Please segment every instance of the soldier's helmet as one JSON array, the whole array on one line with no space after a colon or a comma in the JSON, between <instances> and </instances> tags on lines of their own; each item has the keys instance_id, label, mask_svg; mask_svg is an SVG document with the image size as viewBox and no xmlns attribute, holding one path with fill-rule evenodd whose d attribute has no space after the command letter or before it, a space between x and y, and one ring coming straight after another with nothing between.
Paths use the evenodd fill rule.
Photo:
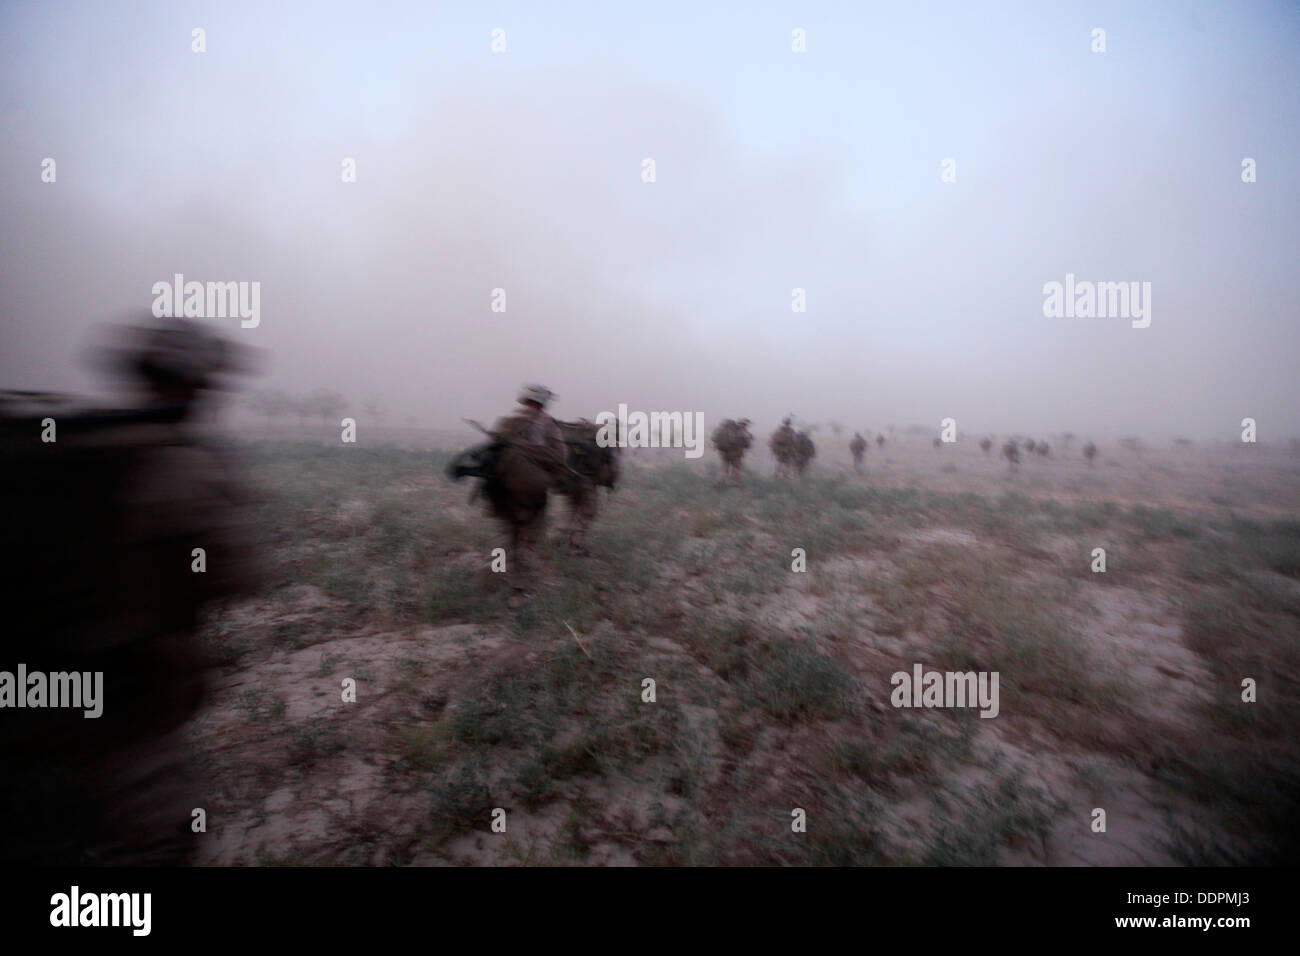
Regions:
<instances>
[{"instance_id":1,"label":"soldier's helmet","mask_svg":"<svg viewBox=\"0 0 1300 956\"><path fill-rule=\"evenodd\" d=\"M91 363L119 375L133 377L152 385L178 385L196 389L219 387L224 384L226 373L246 373L254 371L258 363L258 350L236 344L189 320L176 318L165 318L148 325L127 325L109 329L114 341L93 349L90 356Z\"/></svg>"},{"instance_id":2,"label":"soldier's helmet","mask_svg":"<svg viewBox=\"0 0 1300 956\"><path fill-rule=\"evenodd\" d=\"M548 388L542 385L532 384L521 387L517 401L522 403L530 401L535 402L544 408L555 398L554 393Z\"/></svg>"},{"instance_id":3,"label":"soldier's helmet","mask_svg":"<svg viewBox=\"0 0 1300 956\"><path fill-rule=\"evenodd\" d=\"M743 418L739 420L737 424L743 427L748 427L752 422L748 418Z\"/></svg>"}]
</instances>

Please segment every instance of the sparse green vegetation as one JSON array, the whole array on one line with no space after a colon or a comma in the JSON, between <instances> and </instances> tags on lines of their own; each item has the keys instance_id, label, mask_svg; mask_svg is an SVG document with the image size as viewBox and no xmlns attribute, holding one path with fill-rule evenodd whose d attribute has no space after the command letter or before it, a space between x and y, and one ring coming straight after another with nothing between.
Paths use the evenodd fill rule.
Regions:
<instances>
[{"instance_id":1,"label":"sparse green vegetation","mask_svg":"<svg viewBox=\"0 0 1300 956\"><path fill-rule=\"evenodd\" d=\"M1113 791L1119 765L1189 806L1152 839L1172 862L1271 861L1296 851L1281 835L1296 806L1300 522L1092 499L1053 498L1038 461L988 483L992 495L925 488L923 475L890 486L820 469L795 482L748 470L745 489L719 488L707 468L629 466L588 538L590 557L568 556L557 545L566 509L552 508L546 579L530 604L511 611L504 582L487 568L500 531L443 473L445 453L264 444L250 449L272 561L259 623L214 611L203 632L216 660L235 672L244 659L310 654L304 673L334 696L341 676L357 676L364 689L356 712L289 723L283 694L262 686L237 690L233 703L277 750L241 786L266 792L362 758L403 811L376 809L340 834L258 855L267 864L461 861L475 857L460 836L489 829L491 808L504 807L513 822L495 860L525 864L583 864L612 858L648 864L973 865L1044 859L1067 800L1099 800ZM1182 697L1151 706L1152 693L1098 637L1098 602L1136 600L1153 587L1172 609L1168 640L1185 645L1214 686L1178 717ZM970 710L889 707L891 674L918 663L930 669L1000 673L1000 717L987 722ZM399 654L367 655L335 640L427 634ZM1058 771L1051 792L1028 782L1024 740ZM1087 555L1097 545L1108 547L1108 574L1090 574ZM1258 680L1258 703L1240 702L1242 677ZM1090 472L1069 481L1090 496L1103 480ZM795 807L808 813L807 833L790 830ZM793 572L791 549L805 549L808 571ZM964 483L967 465L931 468ZM1019 759L1007 762L1005 740L1017 741ZM655 701L643 700L647 677L655 682Z\"/></svg>"}]
</instances>

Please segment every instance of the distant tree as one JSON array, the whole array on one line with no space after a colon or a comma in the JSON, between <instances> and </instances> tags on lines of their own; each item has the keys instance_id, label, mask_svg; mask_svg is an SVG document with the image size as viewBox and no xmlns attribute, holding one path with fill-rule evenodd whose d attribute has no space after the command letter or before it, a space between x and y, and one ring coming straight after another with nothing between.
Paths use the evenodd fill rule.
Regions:
<instances>
[{"instance_id":1,"label":"distant tree","mask_svg":"<svg viewBox=\"0 0 1300 956\"><path fill-rule=\"evenodd\" d=\"M307 414L312 414L320 418L324 422L329 422L340 419L347 407L347 401L342 395L335 391L326 389L317 389L307 396L304 402L304 409Z\"/></svg>"},{"instance_id":2,"label":"distant tree","mask_svg":"<svg viewBox=\"0 0 1300 956\"><path fill-rule=\"evenodd\" d=\"M270 419L278 419L294 413L296 409L296 405L293 399L281 390L268 389L253 393L248 400L248 405L254 412Z\"/></svg>"}]
</instances>

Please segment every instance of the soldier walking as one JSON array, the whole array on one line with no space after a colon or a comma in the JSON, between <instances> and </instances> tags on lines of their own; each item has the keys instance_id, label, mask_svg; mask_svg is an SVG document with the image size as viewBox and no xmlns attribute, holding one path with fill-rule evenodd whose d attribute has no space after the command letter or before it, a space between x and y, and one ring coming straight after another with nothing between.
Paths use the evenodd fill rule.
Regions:
<instances>
[{"instance_id":1,"label":"soldier walking","mask_svg":"<svg viewBox=\"0 0 1300 956\"><path fill-rule=\"evenodd\" d=\"M859 432L855 432L854 437L850 444L850 450L853 457L855 467L858 471L862 470L864 454L867 447L867 442Z\"/></svg>"},{"instance_id":2,"label":"soldier walking","mask_svg":"<svg viewBox=\"0 0 1300 956\"><path fill-rule=\"evenodd\" d=\"M742 485L741 465L745 451L752 445L752 436L747 428L752 422L746 418L738 420L726 419L715 429L711 437L713 446L718 452L722 461L722 473L719 484L730 482L738 486Z\"/></svg>"},{"instance_id":3,"label":"soldier walking","mask_svg":"<svg viewBox=\"0 0 1300 956\"><path fill-rule=\"evenodd\" d=\"M193 420L200 400L229 371L249 371L251 350L239 349L188 321L172 319L160 328L127 328L118 344L99 353L100 363L130 379L143 396L137 407L106 412L46 415L56 430L53 441L42 445L36 424L7 415L3 428L4 496L18 512L0 572L14 658L32 670L102 676L101 715L87 720L80 710L19 710L6 713L0 747L7 777L0 800L0 857L23 864L177 865L192 861L198 837L191 828L195 808L212 809L212 791L202 778L184 727L201 705L208 683L207 663L197 642L200 609L209 601L251 591L260 581L249 503L226 455L203 439Z\"/></svg>"},{"instance_id":4,"label":"soldier walking","mask_svg":"<svg viewBox=\"0 0 1300 956\"><path fill-rule=\"evenodd\" d=\"M781 425L772 435L769 440L769 446L776 460L776 478L784 477L788 478L792 476L796 458L797 438L791 423L793 419L788 416L783 420Z\"/></svg>"},{"instance_id":5,"label":"soldier walking","mask_svg":"<svg viewBox=\"0 0 1300 956\"><path fill-rule=\"evenodd\" d=\"M545 410L555 397L550 389L541 385L525 385L517 398L519 406L511 415L498 419L491 433L505 444L497 467L498 479L489 481L487 491L494 510L507 524L510 537L509 575L514 593L510 602L515 606L523 605L536 585L540 569L539 549L545 532L545 512L548 491L560 489L570 473L566 460L566 443L560 426Z\"/></svg>"}]
</instances>

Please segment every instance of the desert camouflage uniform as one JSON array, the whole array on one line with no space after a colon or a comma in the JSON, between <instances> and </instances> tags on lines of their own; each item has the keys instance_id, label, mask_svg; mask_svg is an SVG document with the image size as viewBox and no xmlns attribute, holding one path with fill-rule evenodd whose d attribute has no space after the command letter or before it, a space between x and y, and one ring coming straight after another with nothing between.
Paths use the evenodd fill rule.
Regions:
<instances>
[{"instance_id":1,"label":"desert camouflage uniform","mask_svg":"<svg viewBox=\"0 0 1300 956\"><path fill-rule=\"evenodd\" d=\"M711 437L713 447L718 451L722 462L722 474L719 482L725 484L728 480L737 485L742 485L741 466L744 453L752 444L752 437L748 431L749 419L736 420L726 419L715 429Z\"/></svg>"},{"instance_id":2,"label":"desert camouflage uniform","mask_svg":"<svg viewBox=\"0 0 1300 956\"><path fill-rule=\"evenodd\" d=\"M529 462L546 472L555 490L561 489L569 473L566 461L566 446L564 436L557 422L542 409L523 404L524 398L529 393L526 388L520 399L520 405L511 415L498 420L492 431L494 435L508 442L525 456ZM516 592L526 592L535 587L540 573L540 548L545 535L545 513L544 509L534 520L511 525L510 581ZM541 392L549 396L549 391L533 386Z\"/></svg>"}]
</instances>

